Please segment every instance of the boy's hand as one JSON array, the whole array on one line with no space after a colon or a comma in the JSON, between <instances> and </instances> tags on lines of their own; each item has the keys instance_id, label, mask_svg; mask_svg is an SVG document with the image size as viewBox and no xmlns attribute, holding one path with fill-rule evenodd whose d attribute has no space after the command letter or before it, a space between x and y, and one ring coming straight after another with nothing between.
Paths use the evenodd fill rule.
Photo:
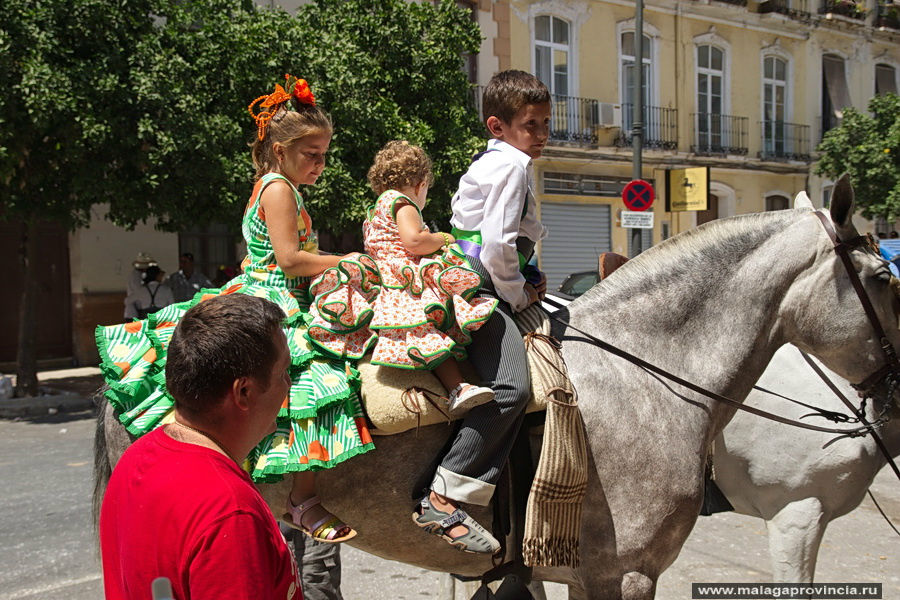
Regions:
<instances>
[{"instance_id":1,"label":"boy's hand","mask_svg":"<svg viewBox=\"0 0 900 600\"><path fill-rule=\"evenodd\" d=\"M537 289L531 284L526 282L523 288L527 295L529 300L528 305L530 305L540 301L541 297ZM544 282L544 290L546 287L546 282Z\"/></svg>"},{"instance_id":2,"label":"boy's hand","mask_svg":"<svg viewBox=\"0 0 900 600\"><path fill-rule=\"evenodd\" d=\"M534 286L540 300L543 300L546 295L547 287L547 279L545 273L541 271L537 271L540 275L540 279Z\"/></svg>"}]
</instances>

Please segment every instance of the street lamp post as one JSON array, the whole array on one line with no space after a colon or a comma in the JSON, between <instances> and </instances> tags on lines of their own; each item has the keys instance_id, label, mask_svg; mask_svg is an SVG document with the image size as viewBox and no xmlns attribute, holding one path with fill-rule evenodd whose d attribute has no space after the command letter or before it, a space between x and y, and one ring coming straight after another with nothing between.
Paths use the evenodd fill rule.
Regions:
<instances>
[{"instance_id":1,"label":"street lamp post","mask_svg":"<svg viewBox=\"0 0 900 600\"><path fill-rule=\"evenodd\" d=\"M643 116L644 110L642 89L643 85L643 0L636 0L634 46L634 55L635 59L633 101L634 110L632 128L633 154L633 179L642 179L642 153L643 131Z\"/></svg>"}]
</instances>

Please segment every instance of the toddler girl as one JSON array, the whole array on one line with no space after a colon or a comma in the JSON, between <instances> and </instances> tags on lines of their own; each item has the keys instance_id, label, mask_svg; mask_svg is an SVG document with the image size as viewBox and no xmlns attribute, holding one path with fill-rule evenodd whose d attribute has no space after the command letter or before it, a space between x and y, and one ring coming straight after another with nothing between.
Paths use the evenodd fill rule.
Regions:
<instances>
[{"instance_id":1,"label":"toddler girl","mask_svg":"<svg viewBox=\"0 0 900 600\"><path fill-rule=\"evenodd\" d=\"M327 290L335 289L333 278L327 285L315 288L320 316L310 329L309 336L326 349L340 356L358 358L371 344L376 343L371 363L402 368L432 369L449 392L449 409L458 413L493 399L493 391L488 388L471 385L463 381L457 361L466 357L464 346L471 342L469 333L478 329L491 315L497 304L497 300L474 297L482 283L480 275L468 268L450 233L431 233L421 217L432 181L431 162L423 149L403 141L390 141L377 155L368 175L370 186L379 196L364 222L365 250L376 262L381 275L381 288L370 309L364 302L356 301L355 323L362 322L364 313L371 312L368 327L347 328L354 319L339 321L332 316L338 313L328 306L339 306L346 312L346 307L355 305L344 296L338 302L337 295L346 294L347 285L336 295L329 294Z\"/></svg>"}]
</instances>

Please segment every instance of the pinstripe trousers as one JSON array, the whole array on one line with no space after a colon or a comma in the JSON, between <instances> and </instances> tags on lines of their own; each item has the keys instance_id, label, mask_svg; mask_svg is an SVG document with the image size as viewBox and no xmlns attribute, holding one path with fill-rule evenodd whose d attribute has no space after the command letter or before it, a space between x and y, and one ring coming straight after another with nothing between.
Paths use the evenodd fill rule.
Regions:
<instances>
[{"instance_id":1,"label":"pinstripe trousers","mask_svg":"<svg viewBox=\"0 0 900 600\"><path fill-rule=\"evenodd\" d=\"M495 400L471 409L462 421L461 428L439 466L430 488L437 493L457 501L483 506L488 504L521 424L531 392L529 371L522 337L513 319L510 306L501 300L493 315L482 327L472 334L472 342L467 348L469 358L481 381L480 385L490 387L495 393ZM482 291L493 296L490 280L481 264L476 260L470 258L473 268L481 273L486 283Z\"/></svg>"}]
</instances>

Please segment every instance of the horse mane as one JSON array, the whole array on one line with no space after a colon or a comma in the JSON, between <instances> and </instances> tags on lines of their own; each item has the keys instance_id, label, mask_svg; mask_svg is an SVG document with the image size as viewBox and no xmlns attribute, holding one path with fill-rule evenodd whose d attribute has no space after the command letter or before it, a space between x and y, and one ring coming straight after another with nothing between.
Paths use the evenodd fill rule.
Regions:
<instances>
[{"instance_id":1,"label":"horse mane","mask_svg":"<svg viewBox=\"0 0 900 600\"><path fill-rule=\"evenodd\" d=\"M811 212L808 208L777 211L742 215L716 220L674 236L648 249L619 268L609 277L583 295L584 302L601 299L605 302L615 302L645 295L659 288L683 282L687 278L696 278L700 273L704 273L703 284L709 288L732 273L741 262L776 233L786 228L797 220L799 216Z\"/></svg>"}]
</instances>

